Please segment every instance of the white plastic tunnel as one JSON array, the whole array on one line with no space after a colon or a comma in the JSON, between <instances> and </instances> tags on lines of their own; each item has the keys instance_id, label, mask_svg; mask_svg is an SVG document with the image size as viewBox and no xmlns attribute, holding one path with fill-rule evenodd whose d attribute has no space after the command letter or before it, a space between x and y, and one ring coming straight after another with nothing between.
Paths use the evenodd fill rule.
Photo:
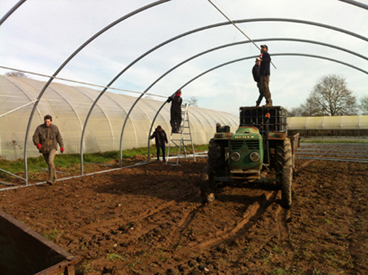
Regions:
<instances>
[{"instance_id":1,"label":"white plastic tunnel","mask_svg":"<svg viewBox=\"0 0 368 275\"><path fill-rule=\"evenodd\" d=\"M53 118L53 123L59 127L64 140L66 153L80 153L80 140L84 123L92 104L100 92L89 88L64 85L59 83L53 82L47 89L38 106L32 121L27 142L27 156L39 156L38 151L33 144L32 136L37 126L43 123L43 117L49 113ZM0 76L0 155L2 159L13 160L24 157L24 143L25 133L33 105L32 101L35 100L46 83L28 78ZM124 121L128 112L137 97L109 92L106 92L99 100L92 112L86 128L83 149L84 153L101 152L119 150L121 133ZM123 143L123 150L132 148L147 147L150 126L155 115L164 101L149 100L143 98L138 103L130 115L124 130ZM238 117L228 113L195 107L189 107L189 117L193 144L208 144L209 139L214 135L216 122L231 126L231 131L236 131L239 121ZM170 123L170 104L166 104L156 119L154 128L160 124L169 135L171 130Z\"/></svg>"}]
</instances>

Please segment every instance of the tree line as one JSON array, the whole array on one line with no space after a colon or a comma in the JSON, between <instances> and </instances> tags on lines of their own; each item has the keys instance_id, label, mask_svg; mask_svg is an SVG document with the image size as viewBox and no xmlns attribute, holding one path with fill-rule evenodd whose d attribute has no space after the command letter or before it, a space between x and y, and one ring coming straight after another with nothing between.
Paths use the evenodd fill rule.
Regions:
<instances>
[{"instance_id":1,"label":"tree line","mask_svg":"<svg viewBox=\"0 0 368 275\"><path fill-rule=\"evenodd\" d=\"M346 116L362 114L364 115L368 115L368 95L361 98L359 103L353 92L347 88L345 77L334 75L329 75L321 78L315 85L307 99L298 107L288 110L288 117L301 116L303 117L308 116Z\"/></svg>"}]
</instances>

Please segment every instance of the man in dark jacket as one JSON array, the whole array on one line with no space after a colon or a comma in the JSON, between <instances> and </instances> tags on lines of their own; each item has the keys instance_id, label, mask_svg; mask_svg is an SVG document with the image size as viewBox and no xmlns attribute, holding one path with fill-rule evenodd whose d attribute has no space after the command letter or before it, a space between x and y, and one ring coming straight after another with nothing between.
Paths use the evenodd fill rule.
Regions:
<instances>
[{"instance_id":1,"label":"man in dark jacket","mask_svg":"<svg viewBox=\"0 0 368 275\"><path fill-rule=\"evenodd\" d=\"M261 45L261 52L260 59L261 57L260 74L260 83L262 95L265 97L266 101L266 105L263 106L272 106L271 94L269 89L270 75L270 65L271 59L269 54L268 53L268 46L266 45Z\"/></svg>"},{"instance_id":2,"label":"man in dark jacket","mask_svg":"<svg viewBox=\"0 0 368 275\"><path fill-rule=\"evenodd\" d=\"M259 96L256 102L256 107L259 107L261 100L262 102L263 96L261 91L260 80L260 68L261 60L260 58L256 58L256 60L255 64L252 69L252 73L254 80L257 84L257 87L259 92Z\"/></svg>"},{"instance_id":3,"label":"man in dark jacket","mask_svg":"<svg viewBox=\"0 0 368 275\"><path fill-rule=\"evenodd\" d=\"M178 90L176 93L168 98L167 102L172 102L170 111L171 117L170 122L172 129L172 133L179 133L179 131L182 119L182 112L181 107L182 101L181 94L181 90Z\"/></svg>"},{"instance_id":4,"label":"man in dark jacket","mask_svg":"<svg viewBox=\"0 0 368 275\"><path fill-rule=\"evenodd\" d=\"M57 144L59 144L61 153L64 153L64 148L63 139L59 130L57 126L52 124L52 118L49 114L44 117L44 124L42 124L37 127L33 136L33 142L38 149L40 153L42 153L44 158L48 165L49 173L49 179L46 181L51 185L56 182L57 177L56 176L56 171L54 161L55 156L57 149Z\"/></svg>"},{"instance_id":5,"label":"man in dark jacket","mask_svg":"<svg viewBox=\"0 0 368 275\"><path fill-rule=\"evenodd\" d=\"M157 151L157 160L159 163L160 149L161 148L163 156L163 160L165 163L165 144L168 143L167 137L165 132L160 125L155 129L154 133L150 136L150 140L151 139L155 138L155 140Z\"/></svg>"}]
</instances>

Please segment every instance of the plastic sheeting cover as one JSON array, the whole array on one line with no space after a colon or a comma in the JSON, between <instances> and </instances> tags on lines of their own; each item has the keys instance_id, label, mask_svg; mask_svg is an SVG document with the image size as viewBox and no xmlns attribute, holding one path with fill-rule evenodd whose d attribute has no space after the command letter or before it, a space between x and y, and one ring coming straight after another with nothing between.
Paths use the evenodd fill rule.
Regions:
<instances>
[{"instance_id":1,"label":"plastic sheeting cover","mask_svg":"<svg viewBox=\"0 0 368 275\"><path fill-rule=\"evenodd\" d=\"M27 143L27 156L39 156L38 151L33 144L32 136L37 126L43 123L43 117L49 113L53 118L53 123L59 127L64 140L66 153L80 153L80 140L83 126L90 107L100 92L95 90L83 87L70 86L53 82L45 92L38 106L33 118ZM100 99L92 112L86 129L84 141L84 152L87 153L120 150L120 136L126 115L136 98L134 97L110 92L106 92ZM23 150L25 133L33 104L28 105L4 116L0 117L0 157L9 160L23 158L24 154ZM146 147L151 124L156 112L164 101L141 99L131 113L126 125L123 138L123 149ZM46 83L28 78L21 78L5 76L0 76L0 115L4 114L36 99ZM193 144L206 144L214 135L216 122L230 126L232 132L237 129L239 121L238 117L228 113L194 107L189 107L189 115ZM156 119L154 127L161 125L168 135L171 131L170 122L170 104L166 104Z\"/></svg>"},{"instance_id":2,"label":"plastic sheeting cover","mask_svg":"<svg viewBox=\"0 0 368 275\"><path fill-rule=\"evenodd\" d=\"M313 117L291 117L287 119L288 129L293 130L348 130L346 129L353 130L359 130L368 129L368 115L361 115L359 116L335 116Z\"/></svg>"}]
</instances>

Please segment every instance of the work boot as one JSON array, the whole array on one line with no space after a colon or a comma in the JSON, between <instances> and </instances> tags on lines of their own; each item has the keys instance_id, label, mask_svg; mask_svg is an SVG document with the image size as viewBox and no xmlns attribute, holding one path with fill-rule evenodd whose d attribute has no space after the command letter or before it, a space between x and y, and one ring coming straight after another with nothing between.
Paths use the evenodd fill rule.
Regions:
<instances>
[{"instance_id":1,"label":"work boot","mask_svg":"<svg viewBox=\"0 0 368 275\"><path fill-rule=\"evenodd\" d=\"M254 107L259 107L259 103L257 102L256 101L256 106Z\"/></svg>"},{"instance_id":2,"label":"work boot","mask_svg":"<svg viewBox=\"0 0 368 275\"><path fill-rule=\"evenodd\" d=\"M54 167L50 167L52 168L49 168L49 178L46 182L50 185L53 185L57 180L56 173L56 169Z\"/></svg>"},{"instance_id":3,"label":"work boot","mask_svg":"<svg viewBox=\"0 0 368 275\"><path fill-rule=\"evenodd\" d=\"M273 101L269 102L266 104L261 107L272 107L273 105L272 106L272 102Z\"/></svg>"}]
</instances>

